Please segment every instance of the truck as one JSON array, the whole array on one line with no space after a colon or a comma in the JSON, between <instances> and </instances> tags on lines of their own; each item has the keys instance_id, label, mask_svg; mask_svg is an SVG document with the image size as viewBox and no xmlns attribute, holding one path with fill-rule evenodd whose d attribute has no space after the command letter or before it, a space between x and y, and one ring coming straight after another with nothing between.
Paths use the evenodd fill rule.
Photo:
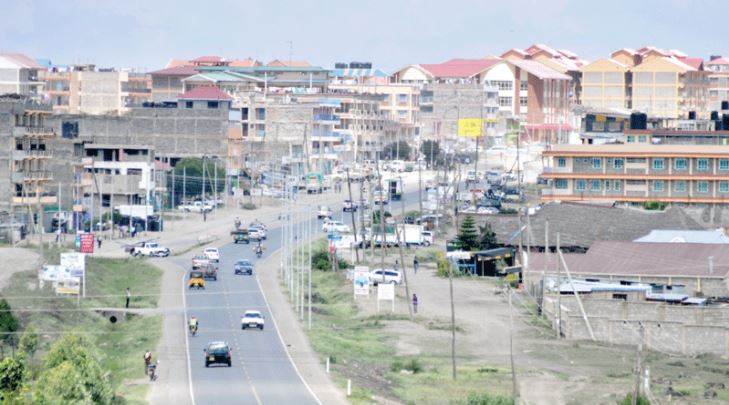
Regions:
<instances>
[{"instance_id":1,"label":"truck","mask_svg":"<svg viewBox=\"0 0 729 405\"><path fill-rule=\"evenodd\" d=\"M203 278L212 280L217 281L217 266L211 260L204 256L195 256L192 260L192 271L199 271L203 273Z\"/></svg>"},{"instance_id":2,"label":"truck","mask_svg":"<svg viewBox=\"0 0 729 405\"><path fill-rule=\"evenodd\" d=\"M307 173L305 177L306 188L307 194L318 193L316 194L321 194L323 190L323 177L321 173L315 172Z\"/></svg>"},{"instance_id":3,"label":"truck","mask_svg":"<svg viewBox=\"0 0 729 405\"><path fill-rule=\"evenodd\" d=\"M120 215L125 217L140 218L145 219L150 216L154 216L154 207L151 205L120 205L115 207L115 209Z\"/></svg>"},{"instance_id":4,"label":"truck","mask_svg":"<svg viewBox=\"0 0 729 405\"><path fill-rule=\"evenodd\" d=\"M398 224L398 231L401 242L402 241L407 245L429 246L430 242L426 241L423 236L424 229L423 225L407 224Z\"/></svg>"},{"instance_id":5,"label":"truck","mask_svg":"<svg viewBox=\"0 0 729 405\"><path fill-rule=\"evenodd\" d=\"M238 229L234 229L231 233L233 240L235 244L241 243L248 244L250 243L250 238L248 232L248 230L244 228L240 228Z\"/></svg>"},{"instance_id":6,"label":"truck","mask_svg":"<svg viewBox=\"0 0 729 405\"><path fill-rule=\"evenodd\" d=\"M400 201L402 197L402 180L398 178L396 179L389 179L385 181L389 198L390 200L395 201Z\"/></svg>"},{"instance_id":7,"label":"truck","mask_svg":"<svg viewBox=\"0 0 729 405\"><path fill-rule=\"evenodd\" d=\"M194 212L199 213L212 211L213 207L208 203L204 203L201 201L195 201L190 203L191 202L184 203L178 206L178 210L185 212Z\"/></svg>"},{"instance_id":8,"label":"truck","mask_svg":"<svg viewBox=\"0 0 729 405\"><path fill-rule=\"evenodd\" d=\"M129 252L131 255L136 257L141 256L148 256L165 257L169 256L170 252L168 248L162 246L155 242L141 242L130 247Z\"/></svg>"}]
</instances>

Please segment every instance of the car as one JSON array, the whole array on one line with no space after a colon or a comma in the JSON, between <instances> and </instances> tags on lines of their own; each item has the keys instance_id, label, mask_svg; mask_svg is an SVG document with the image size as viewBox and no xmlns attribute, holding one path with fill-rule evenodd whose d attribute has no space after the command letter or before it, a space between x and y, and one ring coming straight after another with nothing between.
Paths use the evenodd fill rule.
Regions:
<instances>
[{"instance_id":1,"label":"car","mask_svg":"<svg viewBox=\"0 0 729 405\"><path fill-rule=\"evenodd\" d=\"M254 266L249 260L243 259L239 259L234 265L234 274L242 274L253 275L253 272Z\"/></svg>"},{"instance_id":2,"label":"car","mask_svg":"<svg viewBox=\"0 0 729 405\"><path fill-rule=\"evenodd\" d=\"M318 207L317 212L317 219L327 219L332 217L332 210L327 206L322 205Z\"/></svg>"},{"instance_id":3,"label":"car","mask_svg":"<svg viewBox=\"0 0 729 405\"><path fill-rule=\"evenodd\" d=\"M345 212L352 212L357 211L357 204L352 201L348 199L345 199L342 205L342 210Z\"/></svg>"},{"instance_id":4,"label":"car","mask_svg":"<svg viewBox=\"0 0 729 405\"><path fill-rule=\"evenodd\" d=\"M205 366L206 368L213 364L225 364L230 368L232 365L232 350L230 346L227 342L219 341L208 342L208 345L204 348L205 358Z\"/></svg>"},{"instance_id":5,"label":"car","mask_svg":"<svg viewBox=\"0 0 729 405\"><path fill-rule=\"evenodd\" d=\"M258 229L259 229L265 232L266 230L267 232L267 228L263 223L254 221L249 224L249 228Z\"/></svg>"},{"instance_id":6,"label":"car","mask_svg":"<svg viewBox=\"0 0 729 405\"><path fill-rule=\"evenodd\" d=\"M324 223L322 227L322 231L329 233L336 232L342 233L346 233L350 232L350 228L348 225L344 224L340 221L333 220L329 220Z\"/></svg>"},{"instance_id":7,"label":"car","mask_svg":"<svg viewBox=\"0 0 729 405\"><path fill-rule=\"evenodd\" d=\"M130 248L130 254L133 256L148 256L165 257L169 256L170 252L168 248L162 246L157 243L151 242L142 242Z\"/></svg>"},{"instance_id":8,"label":"car","mask_svg":"<svg viewBox=\"0 0 729 405\"><path fill-rule=\"evenodd\" d=\"M383 277L383 269L373 269L369 274L369 279L375 286L382 282L389 284L400 284L402 281L402 276L400 272L396 270L392 269L384 269L384 280Z\"/></svg>"},{"instance_id":9,"label":"car","mask_svg":"<svg viewBox=\"0 0 729 405\"><path fill-rule=\"evenodd\" d=\"M261 229L253 228L249 228L248 231L249 239L258 241L267 239L267 235L265 231Z\"/></svg>"},{"instance_id":10,"label":"car","mask_svg":"<svg viewBox=\"0 0 729 405\"><path fill-rule=\"evenodd\" d=\"M211 261L218 262L219 262L220 258L219 248L212 247L210 248L206 248L204 251L204 256Z\"/></svg>"},{"instance_id":11,"label":"car","mask_svg":"<svg viewBox=\"0 0 729 405\"><path fill-rule=\"evenodd\" d=\"M480 179L478 173L475 171L471 170L467 172L466 179L466 183L479 183Z\"/></svg>"},{"instance_id":12,"label":"car","mask_svg":"<svg viewBox=\"0 0 729 405\"><path fill-rule=\"evenodd\" d=\"M263 316L260 311L252 310L247 310L241 318L241 329L257 328L263 331L265 321Z\"/></svg>"},{"instance_id":13,"label":"car","mask_svg":"<svg viewBox=\"0 0 729 405\"><path fill-rule=\"evenodd\" d=\"M370 201L366 198L363 198L359 201L358 206L368 210L369 206L370 208L369 202Z\"/></svg>"},{"instance_id":14,"label":"car","mask_svg":"<svg viewBox=\"0 0 729 405\"><path fill-rule=\"evenodd\" d=\"M386 192L382 191L375 191L373 194L373 200L375 205L380 205L380 204L384 205L388 204L389 200L389 197Z\"/></svg>"},{"instance_id":15,"label":"car","mask_svg":"<svg viewBox=\"0 0 729 405\"><path fill-rule=\"evenodd\" d=\"M403 219L403 223L406 224L415 224L415 218L411 216L405 216Z\"/></svg>"},{"instance_id":16,"label":"car","mask_svg":"<svg viewBox=\"0 0 729 405\"><path fill-rule=\"evenodd\" d=\"M501 182L502 177L500 172L493 170L491 170L487 172L487 180L489 184L500 184Z\"/></svg>"},{"instance_id":17,"label":"car","mask_svg":"<svg viewBox=\"0 0 729 405\"><path fill-rule=\"evenodd\" d=\"M425 246L429 246L433 244L434 242L434 233L431 231L422 231L421 233L423 241L423 245Z\"/></svg>"},{"instance_id":18,"label":"car","mask_svg":"<svg viewBox=\"0 0 729 405\"><path fill-rule=\"evenodd\" d=\"M500 210L498 208L490 206L491 207L479 207L477 211L478 214L494 215L499 214Z\"/></svg>"}]
</instances>

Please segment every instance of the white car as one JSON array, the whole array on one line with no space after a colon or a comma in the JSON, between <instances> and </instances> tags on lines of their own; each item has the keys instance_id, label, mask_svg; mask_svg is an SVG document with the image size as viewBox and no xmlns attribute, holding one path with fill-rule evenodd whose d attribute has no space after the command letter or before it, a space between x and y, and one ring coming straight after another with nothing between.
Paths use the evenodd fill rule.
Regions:
<instances>
[{"instance_id":1,"label":"white car","mask_svg":"<svg viewBox=\"0 0 729 405\"><path fill-rule=\"evenodd\" d=\"M263 316L260 311L252 310L247 310L241 318L241 329L257 328L263 331L265 321Z\"/></svg>"},{"instance_id":2,"label":"white car","mask_svg":"<svg viewBox=\"0 0 729 405\"><path fill-rule=\"evenodd\" d=\"M383 282L389 284L400 284L402 281L402 276L400 272L393 269L384 269L384 280L383 277L383 269L373 269L369 274L369 278L372 283L376 286L378 284Z\"/></svg>"},{"instance_id":3,"label":"white car","mask_svg":"<svg viewBox=\"0 0 729 405\"><path fill-rule=\"evenodd\" d=\"M347 225L342 223L341 221L329 220L324 223L322 227L322 231L329 233L336 232L342 233L346 233L350 232L350 227Z\"/></svg>"},{"instance_id":4,"label":"white car","mask_svg":"<svg viewBox=\"0 0 729 405\"><path fill-rule=\"evenodd\" d=\"M500 210L498 208L494 207L479 207L477 213L479 214L494 215L499 214Z\"/></svg>"},{"instance_id":5,"label":"white car","mask_svg":"<svg viewBox=\"0 0 729 405\"><path fill-rule=\"evenodd\" d=\"M317 213L317 219L326 219L331 218L332 214L332 210L327 206L318 206Z\"/></svg>"},{"instance_id":6,"label":"white car","mask_svg":"<svg viewBox=\"0 0 729 405\"><path fill-rule=\"evenodd\" d=\"M219 262L220 258L219 248L206 248L204 251L204 256L211 261L218 262Z\"/></svg>"},{"instance_id":7,"label":"white car","mask_svg":"<svg viewBox=\"0 0 729 405\"><path fill-rule=\"evenodd\" d=\"M433 244L434 242L434 236L433 232L429 231L422 231L421 233L423 241L423 245L425 246L429 246Z\"/></svg>"},{"instance_id":8,"label":"white car","mask_svg":"<svg viewBox=\"0 0 729 405\"><path fill-rule=\"evenodd\" d=\"M249 228L248 231L249 239L259 240L263 240L267 239L267 235L265 231L263 229L257 228Z\"/></svg>"}]
</instances>

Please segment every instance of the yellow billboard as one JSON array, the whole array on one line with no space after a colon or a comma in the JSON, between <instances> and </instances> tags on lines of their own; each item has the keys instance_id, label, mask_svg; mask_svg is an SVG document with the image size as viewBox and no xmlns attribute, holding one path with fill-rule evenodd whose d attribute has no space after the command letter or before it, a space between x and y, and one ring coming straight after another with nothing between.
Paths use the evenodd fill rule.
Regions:
<instances>
[{"instance_id":1,"label":"yellow billboard","mask_svg":"<svg viewBox=\"0 0 729 405\"><path fill-rule=\"evenodd\" d=\"M458 120L458 136L469 137L476 137L482 135L483 120L478 118L464 118Z\"/></svg>"}]
</instances>

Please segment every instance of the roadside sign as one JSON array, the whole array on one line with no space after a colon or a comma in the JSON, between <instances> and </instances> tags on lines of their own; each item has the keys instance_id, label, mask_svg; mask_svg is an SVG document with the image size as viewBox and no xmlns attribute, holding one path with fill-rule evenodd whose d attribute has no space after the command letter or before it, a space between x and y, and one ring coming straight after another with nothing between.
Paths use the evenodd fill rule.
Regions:
<instances>
[{"instance_id":1,"label":"roadside sign","mask_svg":"<svg viewBox=\"0 0 729 405\"><path fill-rule=\"evenodd\" d=\"M327 239L330 241L337 241L342 239L342 235L337 233L330 233L327 235Z\"/></svg>"},{"instance_id":2,"label":"roadside sign","mask_svg":"<svg viewBox=\"0 0 729 405\"><path fill-rule=\"evenodd\" d=\"M354 290L354 296L362 295L369 296L369 285L370 287L369 273L365 271L359 271L355 268L354 276L353 280Z\"/></svg>"},{"instance_id":3,"label":"roadside sign","mask_svg":"<svg viewBox=\"0 0 729 405\"><path fill-rule=\"evenodd\" d=\"M92 254L94 251L94 234L90 233L79 234L80 241L79 250L82 253L87 253Z\"/></svg>"},{"instance_id":4,"label":"roadside sign","mask_svg":"<svg viewBox=\"0 0 729 405\"><path fill-rule=\"evenodd\" d=\"M82 277L85 270L85 253L70 252L60 253L60 265L68 269L72 277Z\"/></svg>"},{"instance_id":5,"label":"roadside sign","mask_svg":"<svg viewBox=\"0 0 729 405\"><path fill-rule=\"evenodd\" d=\"M392 303L391 311L394 313L395 291L395 284L388 284L380 283L377 288L378 292L377 301L377 311L379 314L380 300L390 300Z\"/></svg>"}]
</instances>

